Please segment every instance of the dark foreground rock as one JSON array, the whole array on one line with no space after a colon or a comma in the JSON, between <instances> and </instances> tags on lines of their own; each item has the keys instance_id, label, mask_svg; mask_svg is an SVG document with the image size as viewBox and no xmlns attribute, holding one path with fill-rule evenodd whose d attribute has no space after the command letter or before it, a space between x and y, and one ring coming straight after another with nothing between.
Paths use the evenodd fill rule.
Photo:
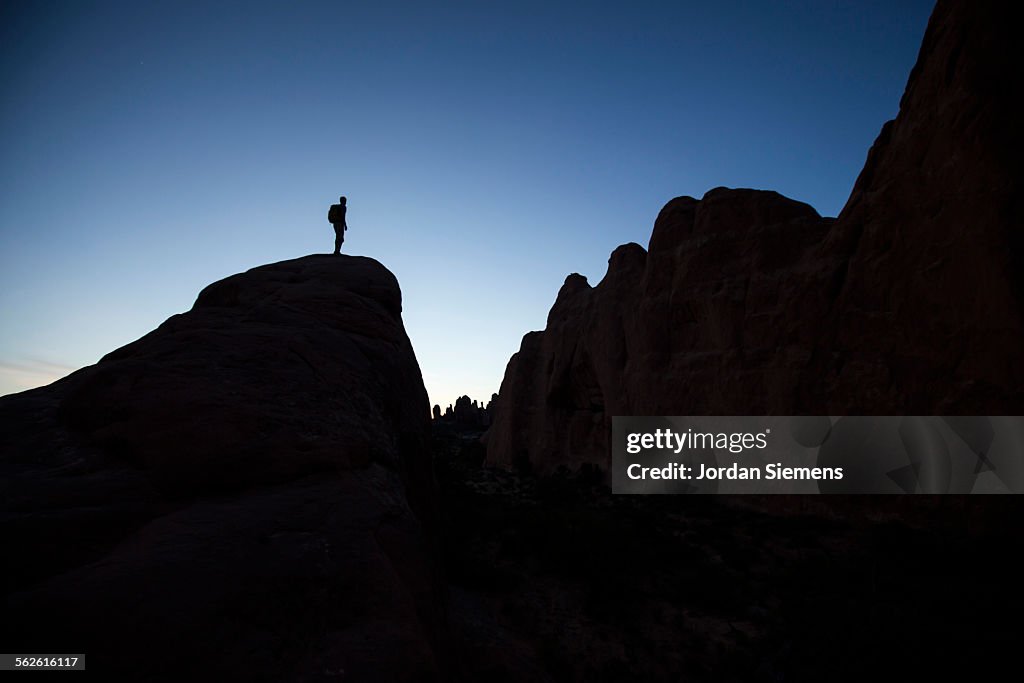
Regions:
<instances>
[{"instance_id":1,"label":"dark foreground rock","mask_svg":"<svg viewBox=\"0 0 1024 683\"><path fill-rule=\"evenodd\" d=\"M364 680L420 680L442 676L436 552L430 541L436 505L429 463L429 408L418 365L401 320L401 294L393 274L369 258L312 256L253 269L208 286L188 313L174 316L153 332L54 385L0 399L0 518L5 540L3 645L11 652L85 651L89 669L106 677L139 680Z\"/></svg>"},{"instance_id":2,"label":"dark foreground rock","mask_svg":"<svg viewBox=\"0 0 1024 683\"><path fill-rule=\"evenodd\" d=\"M770 504L753 496L613 496L586 467L580 473L537 476L480 467L475 443L438 457L450 594L449 617L464 680L605 682L634 681L822 681L998 679L1002 668L1015 665L1016 644L1024 634L1015 558L1024 548L1015 496L918 496L909 510L906 497L771 496Z\"/></svg>"},{"instance_id":3,"label":"dark foreground rock","mask_svg":"<svg viewBox=\"0 0 1024 683\"><path fill-rule=\"evenodd\" d=\"M581 275L569 275L541 332L528 333L507 367L488 440L488 462L506 468L523 462L544 473L589 462L607 468L612 415L1021 414L1024 410L1024 175L1020 170L1024 142L1011 85L1023 77L1013 29L995 2L940 1L933 14L896 119L884 125L847 204L836 220L822 218L810 207L772 192L714 189L699 200L684 196L670 201L659 214L647 249L632 243L614 250L604 279L594 288Z\"/></svg>"}]
</instances>

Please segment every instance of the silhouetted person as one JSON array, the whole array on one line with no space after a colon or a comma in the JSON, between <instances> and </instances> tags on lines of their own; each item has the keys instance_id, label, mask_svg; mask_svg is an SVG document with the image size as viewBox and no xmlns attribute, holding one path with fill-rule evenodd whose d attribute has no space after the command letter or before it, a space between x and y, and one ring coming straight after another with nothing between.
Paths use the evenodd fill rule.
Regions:
<instances>
[{"instance_id":1,"label":"silhouetted person","mask_svg":"<svg viewBox=\"0 0 1024 683\"><path fill-rule=\"evenodd\" d=\"M344 240L344 233L347 229L346 214L347 207L346 206L347 201L345 196L341 196L338 204L335 204L330 207L328 214L328 221L333 225L336 236L334 254L338 255Z\"/></svg>"}]
</instances>

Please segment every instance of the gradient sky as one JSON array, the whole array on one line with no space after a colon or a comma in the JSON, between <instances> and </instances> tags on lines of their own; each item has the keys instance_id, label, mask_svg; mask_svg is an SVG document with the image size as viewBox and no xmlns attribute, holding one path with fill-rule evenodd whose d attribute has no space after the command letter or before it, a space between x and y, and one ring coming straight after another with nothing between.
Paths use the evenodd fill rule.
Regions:
<instances>
[{"instance_id":1,"label":"gradient sky","mask_svg":"<svg viewBox=\"0 0 1024 683\"><path fill-rule=\"evenodd\" d=\"M509 358L528 330L541 329L561 283L574 270L598 283L615 246L632 240L646 246L656 213L674 195L700 196L717 185L774 189L834 216L842 207L880 126L895 115L933 3L925 1L505 2L13 2L0 8L0 395L44 384L141 336L175 313L189 309L205 284L254 266L334 248L325 210L342 193L349 197L347 252L375 257L396 274L404 292L404 317L432 403L446 405L463 393L482 399L497 391Z\"/></svg>"}]
</instances>

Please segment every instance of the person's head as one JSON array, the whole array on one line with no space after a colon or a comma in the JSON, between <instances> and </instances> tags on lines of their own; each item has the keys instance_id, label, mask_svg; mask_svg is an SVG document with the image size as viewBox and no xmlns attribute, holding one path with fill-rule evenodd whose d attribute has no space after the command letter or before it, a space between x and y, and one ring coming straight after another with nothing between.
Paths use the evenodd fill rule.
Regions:
<instances>
[{"instance_id":1,"label":"person's head","mask_svg":"<svg viewBox=\"0 0 1024 683\"><path fill-rule=\"evenodd\" d=\"M345 196L341 196L339 200L340 202L340 204L345 205L347 201L346 197Z\"/></svg>"}]
</instances>

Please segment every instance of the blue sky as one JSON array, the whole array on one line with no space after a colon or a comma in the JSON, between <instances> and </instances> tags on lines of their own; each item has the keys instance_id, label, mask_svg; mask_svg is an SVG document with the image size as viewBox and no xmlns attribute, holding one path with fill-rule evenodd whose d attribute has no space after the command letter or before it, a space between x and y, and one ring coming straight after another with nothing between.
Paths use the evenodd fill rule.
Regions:
<instances>
[{"instance_id":1,"label":"blue sky","mask_svg":"<svg viewBox=\"0 0 1024 683\"><path fill-rule=\"evenodd\" d=\"M405 319L432 403L447 405L463 392L482 399L497 391L505 366L526 331L540 328L566 274L580 271L596 285L615 246L632 240L646 246L655 216L668 199L720 186L774 189L834 216L840 210L882 122L894 116L931 10L932 2L722 1L710 3L602 2L8 2L0 15L0 395L44 384L141 336L175 313L187 310L205 284L256 265L333 249L326 209L340 193L349 196L347 253L373 256L395 272L403 288Z\"/></svg>"}]
</instances>

